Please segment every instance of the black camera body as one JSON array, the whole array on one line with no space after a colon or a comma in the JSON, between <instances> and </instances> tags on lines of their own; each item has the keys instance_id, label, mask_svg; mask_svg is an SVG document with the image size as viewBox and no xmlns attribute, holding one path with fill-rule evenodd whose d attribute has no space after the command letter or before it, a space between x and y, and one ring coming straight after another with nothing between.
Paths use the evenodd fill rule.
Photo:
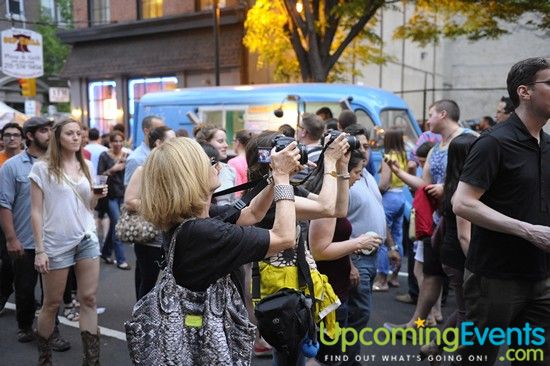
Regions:
<instances>
[{"instance_id":1,"label":"black camera body","mask_svg":"<svg viewBox=\"0 0 550 366\"><path fill-rule=\"evenodd\" d=\"M275 147L275 151L280 151L287 147L290 144L296 140L281 134L274 137L271 143L271 148L263 147L258 148L258 162L263 163L270 163L270 153L272 148ZM300 158L299 162L303 165L308 163L308 152L306 146L302 144L298 143L297 147L300 152Z\"/></svg>"},{"instance_id":2,"label":"black camera body","mask_svg":"<svg viewBox=\"0 0 550 366\"><path fill-rule=\"evenodd\" d=\"M361 145L359 141L356 136L347 136L346 138L349 145L349 149L350 151L360 149ZM326 144L327 146L331 144L342 132L337 130L328 130L324 135L324 137L329 136L331 136L329 140ZM322 142L324 145L325 140L323 137Z\"/></svg>"}]
</instances>

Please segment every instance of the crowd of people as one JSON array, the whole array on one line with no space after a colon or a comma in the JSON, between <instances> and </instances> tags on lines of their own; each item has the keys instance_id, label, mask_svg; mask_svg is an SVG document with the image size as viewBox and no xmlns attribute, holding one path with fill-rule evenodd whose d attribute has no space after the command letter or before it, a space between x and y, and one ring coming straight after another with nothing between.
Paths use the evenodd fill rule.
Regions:
<instances>
[{"instance_id":1,"label":"crowd of people","mask_svg":"<svg viewBox=\"0 0 550 366\"><path fill-rule=\"evenodd\" d=\"M71 118L52 121L36 116L22 124L8 123L1 130L3 149L0 153L0 312L14 292L19 342L38 341L38 365L52 365L52 351L65 351L72 346L59 332L58 314L79 323L82 339L84 365L100 365L100 338L96 308L100 263L135 272L135 300L146 301L165 264L170 242L174 242L171 270L177 284L194 293L208 293L209 288L227 276L243 324L257 323L260 330L249 348L258 356L272 355L274 365L361 365L359 341L342 351L339 339L313 353L305 346L319 343L308 328L297 342L293 337L294 329L273 339L253 310L274 295L292 288L306 296L315 330L323 329L325 337L337 339L338 328L350 327L361 333L375 309L372 300L373 292L385 292L400 285L398 276L404 257L408 257L408 292L396 295L396 300L417 305L406 324L384 323L389 331L415 330L417 319L427 319L427 326L458 327L464 320L486 328L518 326L528 323L550 331L550 174L550 136L541 129L550 118L550 63L544 58L530 58L514 65L507 76L508 97L500 99L495 118L484 117L478 132L460 126L460 108L454 100L443 99L431 104L425 130L412 150L406 147L403 131L392 127L383 132L383 160L378 168L373 164L370 132L350 110L343 110L336 119L326 106L313 113L303 113L296 129L284 125L277 131L237 131L232 142L220 126L205 124L196 126L190 139L185 131L172 131L159 116L146 116L141 123L143 142L132 152L120 125L104 136ZM124 212L140 216L159 230L151 241L132 243L136 262L130 264L125 245L116 234L116 226ZM461 344L455 364L477 364L467 356L484 355L487 366L495 362L500 347L487 343ZM434 341L421 346L420 355L436 365L445 345ZM449 288L455 293L456 311L447 319L442 318L441 303ZM221 192L244 183L266 181L252 199L249 191ZM538 346L550 360L550 341ZM411 214L406 208L406 193L413 194ZM258 156L267 147L271 149L267 163ZM37 281L40 285L41 298L35 300ZM106 184L93 190L102 176Z\"/></svg>"}]
</instances>

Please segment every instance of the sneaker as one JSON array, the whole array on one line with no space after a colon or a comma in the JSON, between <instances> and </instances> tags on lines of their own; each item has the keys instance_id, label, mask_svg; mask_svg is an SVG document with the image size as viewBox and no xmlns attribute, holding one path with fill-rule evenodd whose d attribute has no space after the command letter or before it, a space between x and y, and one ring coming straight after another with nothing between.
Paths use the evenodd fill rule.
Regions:
<instances>
[{"instance_id":1,"label":"sneaker","mask_svg":"<svg viewBox=\"0 0 550 366\"><path fill-rule=\"evenodd\" d=\"M51 342L52 350L56 352L63 352L68 350L72 347L71 346L70 342L61 336L57 327L54 328L54 332L52 335L52 340Z\"/></svg>"},{"instance_id":2,"label":"sneaker","mask_svg":"<svg viewBox=\"0 0 550 366\"><path fill-rule=\"evenodd\" d=\"M30 328L26 328L28 329L19 329L17 333L17 338L18 342L25 343L32 342L35 338L33 330Z\"/></svg>"},{"instance_id":3,"label":"sneaker","mask_svg":"<svg viewBox=\"0 0 550 366\"><path fill-rule=\"evenodd\" d=\"M408 304L416 304L416 299L413 298L407 293L403 294L399 294L395 296L395 299L396 301Z\"/></svg>"},{"instance_id":4,"label":"sneaker","mask_svg":"<svg viewBox=\"0 0 550 366\"><path fill-rule=\"evenodd\" d=\"M131 266L126 262L122 262L124 263L117 264L117 268L118 268L122 270L131 270Z\"/></svg>"}]
</instances>

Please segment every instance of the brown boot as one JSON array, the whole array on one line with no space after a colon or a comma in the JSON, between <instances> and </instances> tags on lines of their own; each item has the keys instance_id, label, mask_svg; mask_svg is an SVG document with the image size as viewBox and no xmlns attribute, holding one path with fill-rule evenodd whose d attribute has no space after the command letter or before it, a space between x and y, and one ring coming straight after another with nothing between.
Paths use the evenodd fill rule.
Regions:
<instances>
[{"instance_id":1,"label":"brown boot","mask_svg":"<svg viewBox=\"0 0 550 366\"><path fill-rule=\"evenodd\" d=\"M52 356L51 341L52 337L45 338L36 333L36 336L38 347L39 356L38 361L38 366L52 366Z\"/></svg>"},{"instance_id":2,"label":"brown boot","mask_svg":"<svg viewBox=\"0 0 550 366\"><path fill-rule=\"evenodd\" d=\"M99 328L95 335L87 331L81 332L83 347L84 354L82 366L99 366L99 353L100 345L99 341L100 337Z\"/></svg>"}]
</instances>

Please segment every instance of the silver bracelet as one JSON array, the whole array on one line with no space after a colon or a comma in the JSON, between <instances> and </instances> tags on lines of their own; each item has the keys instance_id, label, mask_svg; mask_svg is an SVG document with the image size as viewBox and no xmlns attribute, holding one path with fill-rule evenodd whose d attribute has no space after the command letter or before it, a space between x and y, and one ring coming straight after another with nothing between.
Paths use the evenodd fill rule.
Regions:
<instances>
[{"instance_id":1,"label":"silver bracelet","mask_svg":"<svg viewBox=\"0 0 550 366\"><path fill-rule=\"evenodd\" d=\"M295 200L294 195L294 190L292 186L290 185L275 185L274 188L273 198L274 202L277 202L281 200L289 200L293 201Z\"/></svg>"}]
</instances>

